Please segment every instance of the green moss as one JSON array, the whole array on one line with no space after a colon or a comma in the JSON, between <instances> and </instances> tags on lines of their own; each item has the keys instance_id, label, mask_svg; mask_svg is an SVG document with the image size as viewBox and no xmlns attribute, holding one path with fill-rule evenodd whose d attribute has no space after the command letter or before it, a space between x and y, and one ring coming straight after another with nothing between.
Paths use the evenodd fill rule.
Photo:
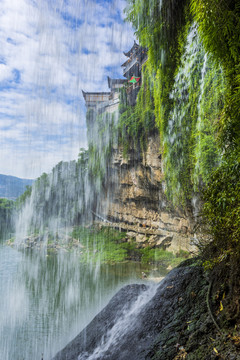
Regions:
<instances>
[{"instance_id":1,"label":"green moss","mask_svg":"<svg viewBox=\"0 0 240 360\"><path fill-rule=\"evenodd\" d=\"M145 151L148 139L150 134L154 133L157 129L155 123L154 106L151 88L152 88L153 84L148 68L145 65L142 70L142 77L141 81L142 83L137 98L137 102L135 106L128 105L127 97L126 88L122 88L120 93L119 118L118 130L119 134L119 141L122 146L123 144L124 156L126 157L131 145L135 150Z\"/></svg>"}]
</instances>

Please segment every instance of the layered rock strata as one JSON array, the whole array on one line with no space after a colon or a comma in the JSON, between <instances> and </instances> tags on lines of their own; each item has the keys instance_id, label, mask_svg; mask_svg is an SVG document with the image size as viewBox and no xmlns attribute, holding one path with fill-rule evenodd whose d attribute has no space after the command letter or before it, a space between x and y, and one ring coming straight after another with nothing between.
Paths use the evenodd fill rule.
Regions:
<instances>
[{"instance_id":1,"label":"layered rock strata","mask_svg":"<svg viewBox=\"0 0 240 360\"><path fill-rule=\"evenodd\" d=\"M179 250L191 251L196 249L192 244L193 236L193 221L191 217L186 215L183 211L175 210L167 200L164 191L164 177L162 169L162 162L160 150L159 135L155 134L149 138L146 151L143 155L133 150L130 150L127 158L124 158L122 149L116 148L109 168L111 187L115 189L113 195L110 199L107 216L107 220L110 221L109 225L127 231L128 238L136 241L139 247L159 247L175 253L179 252Z\"/></svg>"}]
</instances>

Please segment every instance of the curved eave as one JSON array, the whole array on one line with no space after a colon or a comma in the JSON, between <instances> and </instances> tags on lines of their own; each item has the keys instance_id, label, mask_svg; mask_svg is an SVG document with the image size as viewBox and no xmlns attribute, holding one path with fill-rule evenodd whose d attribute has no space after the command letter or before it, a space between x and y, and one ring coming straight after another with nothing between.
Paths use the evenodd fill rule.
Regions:
<instances>
[{"instance_id":1,"label":"curved eave","mask_svg":"<svg viewBox=\"0 0 240 360\"><path fill-rule=\"evenodd\" d=\"M133 54L139 47L139 43L138 45L134 39L134 43L131 49L127 52L123 52L123 53L126 57L130 57L132 53ZM137 49L134 48L137 47Z\"/></svg>"}]
</instances>

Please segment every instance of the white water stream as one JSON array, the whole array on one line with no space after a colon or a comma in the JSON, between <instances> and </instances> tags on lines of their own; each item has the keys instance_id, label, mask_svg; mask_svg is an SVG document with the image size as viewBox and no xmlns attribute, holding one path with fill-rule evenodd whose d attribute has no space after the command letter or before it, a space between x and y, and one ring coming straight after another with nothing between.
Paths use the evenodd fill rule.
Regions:
<instances>
[{"instance_id":1,"label":"white water stream","mask_svg":"<svg viewBox=\"0 0 240 360\"><path fill-rule=\"evenodd\" d=\"M104 354L111 348L117 348L122 339L126 333L132 329L137 328L137 316L151 299L152 299L156 292L157 288L157 284L152 284L148 289L140 294L137 299L132 305L129 310L128 305L124 311L121 316L116 318L114 325L111 330L108 331L101 341L101 344L90 354L86 353L82 355L79 355L77 360L87 360L104 359Z\"/></svg>"}]
</instances>

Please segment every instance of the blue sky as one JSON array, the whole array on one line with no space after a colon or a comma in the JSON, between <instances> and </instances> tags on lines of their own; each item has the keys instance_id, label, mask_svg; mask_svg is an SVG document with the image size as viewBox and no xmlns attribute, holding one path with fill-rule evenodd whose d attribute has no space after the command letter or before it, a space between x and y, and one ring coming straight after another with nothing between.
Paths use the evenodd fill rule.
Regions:
<instances>
[{"instance_id":1,"label":"blue sky","mask_svg":"<svg viewBox=\"0 0 240 360\"><path fill-rule=\"evenodd\" d=\"M87 146L86 137L85 108L81 90L90 91L107 91L107 74L111 77L121 76L121 65L126 59L122 52L131 48L134 38L133 31L129 24L123 22L123 10L126 5L125 0L0 0L0 173L29 178L35 178L43 172L49 172L54 165L62 160L76 159L79 148Z\"/></svg>"}]
</instances>

